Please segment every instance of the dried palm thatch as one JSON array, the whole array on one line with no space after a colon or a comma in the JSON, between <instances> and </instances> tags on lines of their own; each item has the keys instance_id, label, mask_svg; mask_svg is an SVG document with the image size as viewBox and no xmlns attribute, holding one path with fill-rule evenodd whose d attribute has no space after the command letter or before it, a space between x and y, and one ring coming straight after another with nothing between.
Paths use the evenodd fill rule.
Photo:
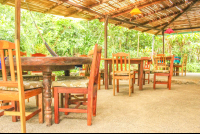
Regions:
<instances>
[{"instance_id":1,"label":"dried palm thatch","mask_svg":"<svg viewBox=\"0 0 200 134\"><path fill-rule=\"evenodd\" d=\"M98 19L103 22L106 15L109 19L109 23L126 27L130 29L134 29L139 31L146 32L153 34L162 34L162 31L168 28L173 29L176 33L183 32L200 31L200 20L199 16L200 12L200 0L26 0L27 4L28 4L31 11L33 11L57 15L68 17L80 18L89 20ZM0 0L0 3L12 6L16 5L15 4L15 0ZM130 11L136 7L141 10L142 14L131 16ZM27 9L26 3L22 0L21 9Z\"/></svg>"}]
</instances>

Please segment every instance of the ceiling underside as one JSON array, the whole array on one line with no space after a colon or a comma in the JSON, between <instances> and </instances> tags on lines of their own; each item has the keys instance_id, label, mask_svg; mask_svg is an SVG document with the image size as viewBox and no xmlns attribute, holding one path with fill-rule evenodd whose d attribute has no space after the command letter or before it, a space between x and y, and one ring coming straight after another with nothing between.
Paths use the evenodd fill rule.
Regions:
<instances>
[{"instance_id":1,"label":"ceiling underside","mask_svg":"<svg viewBox=\"0 0 200 134\"><path fill-rule=\"evenodd\" d=\"M183 32L187 32L200 31L200 0L25 0L21 0L21 8L27 10L27 3L30 10L43 13L50 14L58 15L68 17L80 18L88 20L98 19L102 22L107 15L108 19L108 22L119 26L125 27L143 32L145 32L157 35L162 33L162 31L168 28L172 29L177 33ZM6 5L15 6L15 0L0 0L0 3ZM131 16L130 11L136 7L141 10L142 14Z\"/></svg>"}]
</instances>

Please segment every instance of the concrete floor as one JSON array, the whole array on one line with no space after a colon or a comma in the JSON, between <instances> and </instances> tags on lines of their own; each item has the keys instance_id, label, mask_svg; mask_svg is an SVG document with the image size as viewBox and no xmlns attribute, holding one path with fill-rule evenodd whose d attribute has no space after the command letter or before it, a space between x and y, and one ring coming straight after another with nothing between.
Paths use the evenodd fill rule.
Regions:
<instances>
[{"instance_id":1,"label":"concrete floor","mask_svg":"<svg viewBox=\"0 0 200 134\"><path fill-rule=\"evenodd\" d=\"M60 113L60 124L54 124L50 127L46 127L45 123L40 125L38 122L38 115L27 121L27 132L32 133L54 133L52 132L61 133L137 133L135 132L142 133L200 133L200 89L198 84L193 84L189 83L183 84L172 84L172 89L168 90L165 85L157 85L156 91L153 88L153 84L151 83L144 86L142 91L139 91L138 87L139 86L135 85L135 92L128 98L128 81L124 81L120 81L120 93L116 93L116 96L113 96L112 86L110 85L109 90L105 90L103 85L101 86L101 90L98 91L97 116L93 118L92 122L92 126L87 126L87 115L85 114L70 113L68 116L63 115L63 113ZM4 116L0 118L0 133L20 133L20 122L13 123L10 116ZM35 98L31 98L29 103L26 104L28 111L32 110L35 105ZM53 112L53 105L52 110Z\"/></svg>"}]
</instances>

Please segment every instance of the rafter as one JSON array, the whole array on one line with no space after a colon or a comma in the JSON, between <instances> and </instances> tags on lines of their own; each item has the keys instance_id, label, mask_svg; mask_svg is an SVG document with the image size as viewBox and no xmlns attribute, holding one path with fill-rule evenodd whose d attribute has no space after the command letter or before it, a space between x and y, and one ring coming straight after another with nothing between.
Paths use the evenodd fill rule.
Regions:
<instances>
[{"instance_id":1,"label":"rafter","mask_svg":"<svg viewBox=\"0 0 200 134\"><path fill-rule=\"evenodd\" d=\"M147 14L144 13L139 16L135 18L131 18L131 21L138 20L136 19L141 19L148 16L155 14L159 12L162 12L171 8L173 8L177 6L179 6L183 4L185 4L185 2L184 1L180 1L180 2L174 4L165 8L161 8L160 10L154 11L150 13L145 13Z\"/></svg>"},{"instance_id":2,"label":"rafter","mask_svg":"<svg viewBox=\"0 0 200 134\"><path fill-rule=\"evenodd\" d=\"M183 11L183 12L179 14L174 18L170 21L170 23L163 27L164 28L155 34L157 35L158 34L172 23L176 20L182 15L186 12L190 10L194 4L195 4L199 1L200 1L200 0L194 0L195 1L191 2L191 4L186 7Z\"/></svg>"},{"instance_id":3,"label":"rafter","mask_svg":"<svg viewBox=\"0 0 200 134\"><path fill-rule=\"evenodd\" d=\"M134 25L140 27L151 29L157 30L161 30L153 27L147 26L143 26L139 24L128 21L123 20L115 18L108 18L111 20L117 21L129 24Z\"/></svg>"},{"instance_id":4,"label":"rafter","mask_svg":"<svg viewBox=\"0 0 200 134\"><path fill-rule=\"evenodd\" d=\"M100 16L104 17L104 15L95 11L90 9L91 8L85 7L75 3L68 0L60 0L62 1L69 4L78 8L86 11Z\"/></svg>"},{"instance_id":5,"label":"rafter","mask_svg":"<svg viewBox=\"0 0 200 134\"><path fill-rule=\"evenodd\" d=\"M1 3L4 4L5 4L11 0L5 0Z\"/></svg>"},{"instance_id":6,"label":"rafter","mask_svg":"<svg viewBox=\"0 0 200 134\"><path fill-rule=\"evenodd\" d=\"M47 13L54 9L55 8L63 4L63 3L64 2L60 1L58 2L50 8L43 12L43 13Z\"/></svg>"},{"instance_id":7,"label":"rafter","mask_svg":"<svg viewBox=\"0 0 200 134\"><path fill-rule=\"evenodd\" d=\"M173 29L174 31L187 30L196 29L200 29L200 27L191 27L189 28L185 28L177 29Z\"/></svg>"},{"instance_id":8,"label":"rafter","mask_svg":"<svg viewBox=\"0 0 200 134\"><path fill-rule=\"evenodd\" d=\"M139 9L147 7L164 1L166 0L155 0L157 1L147 3L147 4L137 6ZM135 4L131 5L133 6L129 6L132 7L131 9L129 9L116 14L112 15L113 18L119 16L123 14L128 13L132 11L132 9L133 8L135 7L137 5Z\"/></svg>"},{"instance_id":9,"label":"rafter","mask_svg":"<svg viewBox=\"0 0 200 134\"><path fill-rule=\"evenodd\" d=\"M153 28L157 28L162 26L164 26L169 23L163 23L165 24L158 25ZM141 32L146 32L152 29L148 29Z\"/></svg>"},{"instance_id":10,"label":"rafter","mask_svg":"<svg viewBox=\"0 0 200 134\"><path fill-rule=\"evenodd\" d=\"M141 25L146 25L150 23L151 23L162 20L163 19L176 15L182 12L180 11L176 11L178 12L171 13L166 16L158 17L156 19L142 23Z\"/></svg>"}]
</instances>

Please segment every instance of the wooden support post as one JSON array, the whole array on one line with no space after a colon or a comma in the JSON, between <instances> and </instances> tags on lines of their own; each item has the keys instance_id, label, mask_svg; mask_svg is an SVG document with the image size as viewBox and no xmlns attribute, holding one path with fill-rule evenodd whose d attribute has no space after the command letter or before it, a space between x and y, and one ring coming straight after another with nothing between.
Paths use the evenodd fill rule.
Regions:
<instances>
[{"instance_id":1,"label":"wooden support post","mask_svg":"<svg viewBox=\"0 0 200 134\"><path fill-rule=\"evenodd\" d=\"M164 49L165 45L165 37L164 30L162 31L163 39L163 55L165 52L165 47Z\"/></svg>"},{"instance_id":2,"label":"wooden support post","mask_svg":"<svg viewBox=\"0 0 200 134\"><path fill-rule=\"evenodd\" d=\"M105 16L104 29L104 58L107 58L107 32L108 20L108 16ZM109 76L108 71L108 61L105 60L105 65L104 63L105 67L105 89L108 89L108 74Z\"/></svg>"},{"instance_id":3,"label":"wooden support post","mask_svg":"<svg viewBox=\"0 0 200 134\"><path fill-rule=\"evenodd\" d=\"M20 23L21 7L21 0L15 0L15 44L16 54L17 74L18 81L19 97L19 101L20 113L21 127L21 131L22 133L26 133L26 125L25 108L25 98L23 82L22 73L22 67L20 66L21 64L21 59L19 58L20 56Z\"/></svg>"},{"instance_id":4,"label":"wooden support post","mask_svg":"<svg viewBox=\"0 0 200 134\"><path fill-rule=\"evenodd\" d=\"M140 36L138 32L138 42L137 53L137 57L139 57L139 48L140 40Z\"/></svg>"},{"instance_id":5,"label":"wooden support post","mask_svg":"<svg viewBox=\"0 0 200 134\"><path fill-rule=\"evenodd\" d=\"M155 36L153 34L153 38L152 47L152 58L154 54L154 48L155 40Z\"/></svg>"}]
</instances>

